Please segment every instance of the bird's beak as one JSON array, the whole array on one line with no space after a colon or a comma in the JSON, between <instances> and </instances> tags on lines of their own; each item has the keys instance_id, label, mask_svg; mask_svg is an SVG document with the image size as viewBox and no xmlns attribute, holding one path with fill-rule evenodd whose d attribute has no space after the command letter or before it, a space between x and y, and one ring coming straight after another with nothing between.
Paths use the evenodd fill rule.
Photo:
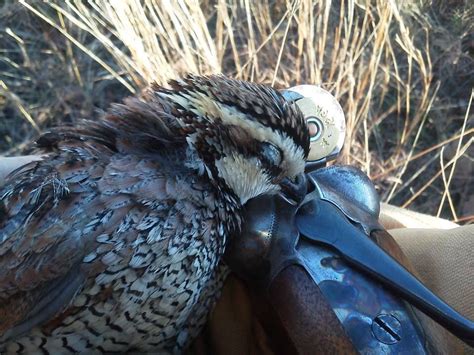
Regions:
<instances>
[{"instance_id":1,"label":"bird's beak","mask_svg":"<svg viewBox=\"0 0 474 355\"><path fill-rule=\"evenodd\" d=\"M294 181L286 177L280 183L281 191L283 196L287 199L298 204L303 200L306 195L307 191L307 183L306 176L303 172L295 177Z\"/></svg>"}]
</instances>

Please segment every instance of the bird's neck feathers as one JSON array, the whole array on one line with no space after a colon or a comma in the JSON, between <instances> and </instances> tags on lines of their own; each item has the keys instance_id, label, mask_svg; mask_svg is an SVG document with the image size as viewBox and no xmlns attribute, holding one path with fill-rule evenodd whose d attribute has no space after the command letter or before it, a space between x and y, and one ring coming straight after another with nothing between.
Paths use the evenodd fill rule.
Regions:
<instances>
[{"instance_id":1,"label":"bird's neck feathers","mask_svg":"<svg viewBox=\"0 0 474 355\"><path fill-rule=\"evenodd\" d=\"M199 106L198 102L192 100L190 105L170 94L155 90L148 90L139 98L134 97L125 99L123 104L116 104L112 106L104 120L108 129L114 132L117 149L125 152L143 154L163 154L180 150L185 154L184 166L195 171L200 176L207 177L223 198L236 209L240 207L242 202L224 182L218 171L215 162L223 155L224 144L222 135L229 134L220 129L222 122L209 117L212 103L202 99L203 104L207 103L208 107L195 108ZM214 111L215 118L222 114Z\"/></svg>"},{"instance_id":2,"label":"bird's neck feathers","mask_svg":"<svg viewBox=\"0 0 474 355\"><path fill-rule=\"evenodd\" d=\"M223 225L225 236L240 230L241 219L240 212L242 206L238 197L218 178L211 161L212 157L206 154L211 149L210 143L196 138L199 131L198 117L195 113L184 110L171 101L161 95L157 91L149 90L140 98L130 98L125 100L124 104L114 105L105 119L117 134L118 149L126 152L140 154L150 154L154 156L171 155L182 157L182 161L174 160L172 163L185 167L209 182L209 187L214 190L216 210Z\"/></svg>"}]
</instances>

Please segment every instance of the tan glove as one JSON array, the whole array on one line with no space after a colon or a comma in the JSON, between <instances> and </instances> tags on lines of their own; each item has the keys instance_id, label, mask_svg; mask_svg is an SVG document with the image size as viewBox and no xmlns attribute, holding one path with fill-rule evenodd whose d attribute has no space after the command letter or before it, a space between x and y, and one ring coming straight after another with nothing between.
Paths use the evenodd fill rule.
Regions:
<instances>
[{"instance_id":1,"label":"tan glove","mask_svg":"<svg viewBox=\"0 0 474 355\"><path fill-rule=\"evenodd\" d=\"M463 315L470 319L474 319L474 224L460 227L452 222L428 216L391 206L387 207L383 206L382 211L383 215L399 223L395 228L390 230L390 234L396 239L406 256L409 258L425 285ZM462 343L466 354L474 354L474 349L468 347Z\"/></svg>"}]
</instances>

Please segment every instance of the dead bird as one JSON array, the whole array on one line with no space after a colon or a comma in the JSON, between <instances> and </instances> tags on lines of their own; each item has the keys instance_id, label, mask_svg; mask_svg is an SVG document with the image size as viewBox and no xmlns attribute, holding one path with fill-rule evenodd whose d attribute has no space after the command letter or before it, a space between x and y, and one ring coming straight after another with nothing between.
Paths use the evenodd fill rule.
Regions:
<instances>
[{"instance_id":1,"label":"dead bird","mask_svg":"<svg viewBox=\"0 0 474 355\"><path fill-rule=\"evenodd\" d=\"M230 236L238 231L243 222L240 211L248 200L259 195L277 193L284 187L291 190L291 181L304 171L305 160L309 151L309 137L303 115L295 105L290 105L274 88L217 76L188 76L182 80L172 81L167 89L154 84L140 96L126 99L123 104L115 104L102 119L95 121L84 120L74 126L60 127L42 135L37 142L37 152L45 158L23 166L10 175L0 192L0 352L41 352L45 353L150 351L162 353L180 353L200 331L218 295L227 271L221 259Z\"/></svg>"}]
</instances>

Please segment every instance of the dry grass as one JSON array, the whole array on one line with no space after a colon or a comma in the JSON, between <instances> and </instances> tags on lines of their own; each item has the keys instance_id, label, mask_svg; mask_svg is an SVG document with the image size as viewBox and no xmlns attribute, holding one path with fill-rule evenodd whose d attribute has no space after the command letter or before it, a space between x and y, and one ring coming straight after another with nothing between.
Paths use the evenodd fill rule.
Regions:
<instances>
[{"instance_id":1,"label":"dry grass","mask_svg":"<svg viewBox=\"0 0 474 355\"><path fill-rule=\"evenodd\" d=\"M219 0L199 2L195 0L171 1L130 0L112 1L92 0L44 3L28 1L20 1L27 13L55 33L65 37L60 50L50 49L65 69L68 87L75 85L84 97L95 97L97 85L119 83L121 87L99 93L107 103L128 92L136 92L153 80L161 83L189 72L200 73L223 73L241 79L268 83L280 88L300 83L320 83L341 101L347 117L347 138L340 162L357 165L373 178L384 200L469 223L473 221L474 192L472 149L474 128L468 103L472 88L472 46L465 50L462 45L469 38L474 16L474 8L467 3L456 6L455 23L439 17L447 0L438 5L425 3L402 7L395 1L380 0L366 1L347 0L341 2L304 0L280 1ZM25 106L24 89L7 86L7 81L26 84L25 78L4 78L0 75L0 92L17 109L25 123L30 126L29 134L48 125L50 120L41 120L38 113ZM4 29L15 51L13 65L32 67L31 51L20 34ZM460 83L453 82L458 94L446 86L445 79L451 80L456 77L465 79ZM91 114L91 107L100 106L93 102L83 113ZM53 86L57 79L52 75Z\"/></svg>"}]
</instances>

